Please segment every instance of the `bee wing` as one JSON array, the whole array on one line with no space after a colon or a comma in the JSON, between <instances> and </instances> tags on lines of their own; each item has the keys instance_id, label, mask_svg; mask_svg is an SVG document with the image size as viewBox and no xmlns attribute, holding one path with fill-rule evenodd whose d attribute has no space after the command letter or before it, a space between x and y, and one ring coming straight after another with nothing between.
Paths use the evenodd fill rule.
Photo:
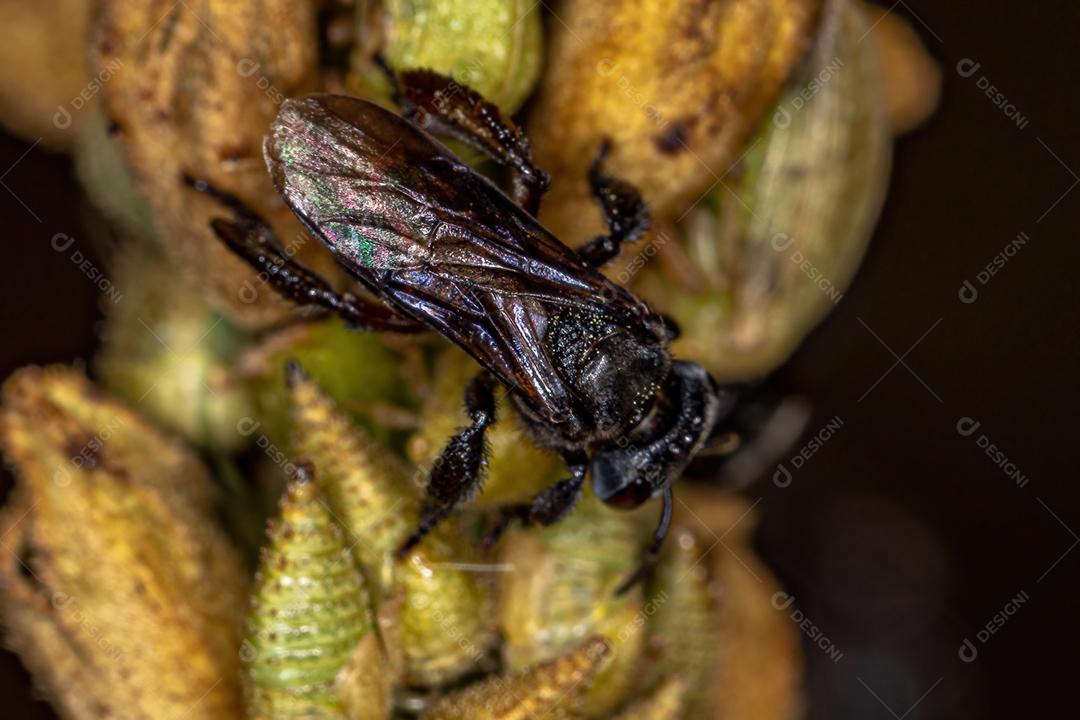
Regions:
<instances>
[{"instance_id":1,"label":"bee wing","mask_svg":"<svg viewBox=\"0 0 1080 720\"><path fill-rule=\"evenodd\" d=\"M640 301L587 266L575 254L490 183L416 126L371 103L340 96L319 95L284 102L263 148L274 182L293 211L351 273L387 302L457 343L506 383L540 406L550 418L565 417L573 408L572 393L554 369L542 342L552 315L567 307L590 308L612 313L643 314Z\"/></svg>"},{"instance_id":2,"label":"bee wing","mask_svg":"<svg viewBox=\"0 0 1080 720\"><path fill-rule=\"evenodd\" d=\"M274 183L292 210L346 267L355 270L362 279L373 278L377 271L417 266L429 260L430 252L426 238L433 229L434 216L427 211L422 188L413 191L411 181L423 174L409 164L417 149L402 129L403 121L370 103L340 96L318 95L284 102L264 143L264 155Z\"/></svg>"}]
</instances>

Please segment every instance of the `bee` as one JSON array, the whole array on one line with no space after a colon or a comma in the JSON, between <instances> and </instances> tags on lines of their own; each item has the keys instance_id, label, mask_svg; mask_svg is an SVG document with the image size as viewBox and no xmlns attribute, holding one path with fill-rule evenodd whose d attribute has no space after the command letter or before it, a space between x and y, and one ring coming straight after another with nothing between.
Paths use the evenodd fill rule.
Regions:
<instances>
[{"instance_id":1,"label":"bee","mask_svg":"<svg viewBox=\"0 0 1080 720\"><path fill-rule=\"evenodd\" d=\"M668 345L677 335L675 324L599 271L602 266L647 231L651 219L641 195L632 185L603 172L608 143L601 145L587 175L609 231L572 249L544 228L535 215L550 177L534 164L526 137L513 122L476 92L432 71L390 72L403 117L365 100L323 93L284 101L264 141L264 157L275 186L300 221L367 293L336 292L325 280L286 254L266 223L238 199L188 176L187 183L231 208L231 218L214 218L211 226L228 247L262 273L277 292L301 305L321 307L361 330L403 332L434 330L469 353L483 369L469 384L464 398L471 423L452 436L432 468L418 526L399 549L403 555L481 486L486 430L496 421L495 391L500 384L537 444L562 454L570 474L527 503L505 507L488 538L492 541L514 519L546 527L572 510L588 477L595 495L609 506L632 509L657 496L662 500L661 517L644 560L622 589L639 580L657 556L670 523L673 483L734 405L734 392L719 385L700 364L672 358ZM434 136L456 139L502 165L509 175L506 192L462 162Z\"/></svg>"}]
</instances>

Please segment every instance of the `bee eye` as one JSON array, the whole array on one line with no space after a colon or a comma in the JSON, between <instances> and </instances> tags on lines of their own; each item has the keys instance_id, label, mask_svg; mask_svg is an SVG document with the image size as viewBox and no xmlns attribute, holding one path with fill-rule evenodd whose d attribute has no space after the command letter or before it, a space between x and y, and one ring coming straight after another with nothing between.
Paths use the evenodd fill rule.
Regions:
<instances>
[{"instance_id":1,"label":"bee eye","mask_svg":"<svg viewBox=\"0 0 1080 720\"><path fill-rule=\"evenodd\" d=\"M621 509L633 509L644 503L653 495L654 489L633 466L626 454L620 451L598 453L594 458L591 465L591 481L594 493L599 499L607 505Z\"/></svg>"},{"instance_id":2,"label":"bee eye","mask_svg":"<svg viewBox=\"0 0 1080 720\"><path fill-rule=\"evenodd\" d=\"M619 509L628 510L634 509L640 506L651 498L653 494L653 488L646 483L640 481L636 481L629 484L624 488L605 500L605 504Z\"/></svg>"}]
</instances>

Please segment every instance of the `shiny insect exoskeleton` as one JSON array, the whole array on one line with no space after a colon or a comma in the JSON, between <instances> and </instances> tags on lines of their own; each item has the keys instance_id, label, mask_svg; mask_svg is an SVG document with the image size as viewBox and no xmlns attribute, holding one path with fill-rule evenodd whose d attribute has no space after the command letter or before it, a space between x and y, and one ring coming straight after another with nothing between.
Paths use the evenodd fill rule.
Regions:
<instances>
[{"instance_id":1,"label":"shiny insect exoskeleton","mask_svg":"<svg viewBox=\"0 0 1080 720\"><path fill-rule=\"evenodd\" d=\"M342 96L316 95L284 102L264 142L264 156L275 185L293 212L373 298L335 292L327 282L284 253L266 223L236 199L194 179L188 182L231 207L234 218L214 220L214 230L234 251L263 273L278 292L298 303L326 308L357 328L399 332L432 329L459 345L485 369L467 387L466 403L471 422L450 439L431 472L419 526L400 548L407 551L480 486L486 428L495 421L494 389L501 384L538 443L563 454L571 475L524 505L505 507L492 538L514 519L541 525L553 524L572 510L588 474L596 495L608 505L629 509L659 495L664 509L648 557L653 559L667 530L672 506L671 484L706 442L732 401L699 364L672 359L668 349L675 327L629 291L609 280L597 269L647 230L650 216L636 188L602 172L606 147L599 148L588 178L610 231L573 250L547 231L534 216L549 177L533 164L527 139L499 109L469 89L428 70L393 75L404 119L370 102ZM428 132L460 140L504 165L510 177L508 195L462 162Z\"/></svg>"}]
</instances>

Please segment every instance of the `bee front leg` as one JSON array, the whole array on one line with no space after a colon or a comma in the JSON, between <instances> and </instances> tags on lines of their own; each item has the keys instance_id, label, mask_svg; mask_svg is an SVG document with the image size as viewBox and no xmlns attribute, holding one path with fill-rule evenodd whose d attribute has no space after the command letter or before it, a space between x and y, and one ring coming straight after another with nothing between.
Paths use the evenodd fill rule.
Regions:
<instances>
[{"instance_id":1,"label":"bee front leg","mask_svg":"<svg viewBox=\"0 0 1080 720\"><path fill-rule=\"evenodd\" d=\"M448 77L429 70L412 70L396 73L385 67L394 86L396 97L407 118L430 132L459 140L509 169L511 174L510 194L519 205L535 217L542 194L549 185L550 177L534 164L528 141L521 129L495 105L470 88Z\"/></svg>"},{"instance_id":2,"label":"bee front leg","mask_svg":"<svg viewBox=\"0 0 1080 720\"><path fill-rule=\"evenodd\" d=\"M257 270L277 293L301 306L317 306L333 312L356 329L397 332L413 332L424 330L423 326L379 303L367 302L349 293L336 293L326 280L294 259L281 247L269 225L240 199L213 186L206 181L185 177L184 182L192 188L213 198L232 211L234 219L215 218L210 223L218 237L235 253Z\"/></svg>"},{"instance_id":3,"label":"bee front leg","mask_svg":"<svg viewBox=\"0 0 1080 720\"><path fill-rule=\"evenodd\" d=\"M473 378L466 392L465 403L472 424L462 428L450 440L433 465L422 506L419 527L398 548L397 555L400 559L414 547L462 502L469 499L480 486L486 461L485 431L496 419L494 390L496 381L486 371Z\"/></svg>"},{"instance_id":4,"label":"bee front leg","mask_svg":"<svg viewBox=\"0 0 1080 720\"><path fill-rule=\"evenodd\" d=\"M585 262L594 267L599 267L620 254L622 244L634 242L644 235L651 223L648 209L638 190L630 183L603 173L602 165L610 150L610 143L605 139L590 167L588 178L592 193L601 207L609 231L608 235L599 236L579 247L577 252Z\"/></svg>"}]
</instances>

